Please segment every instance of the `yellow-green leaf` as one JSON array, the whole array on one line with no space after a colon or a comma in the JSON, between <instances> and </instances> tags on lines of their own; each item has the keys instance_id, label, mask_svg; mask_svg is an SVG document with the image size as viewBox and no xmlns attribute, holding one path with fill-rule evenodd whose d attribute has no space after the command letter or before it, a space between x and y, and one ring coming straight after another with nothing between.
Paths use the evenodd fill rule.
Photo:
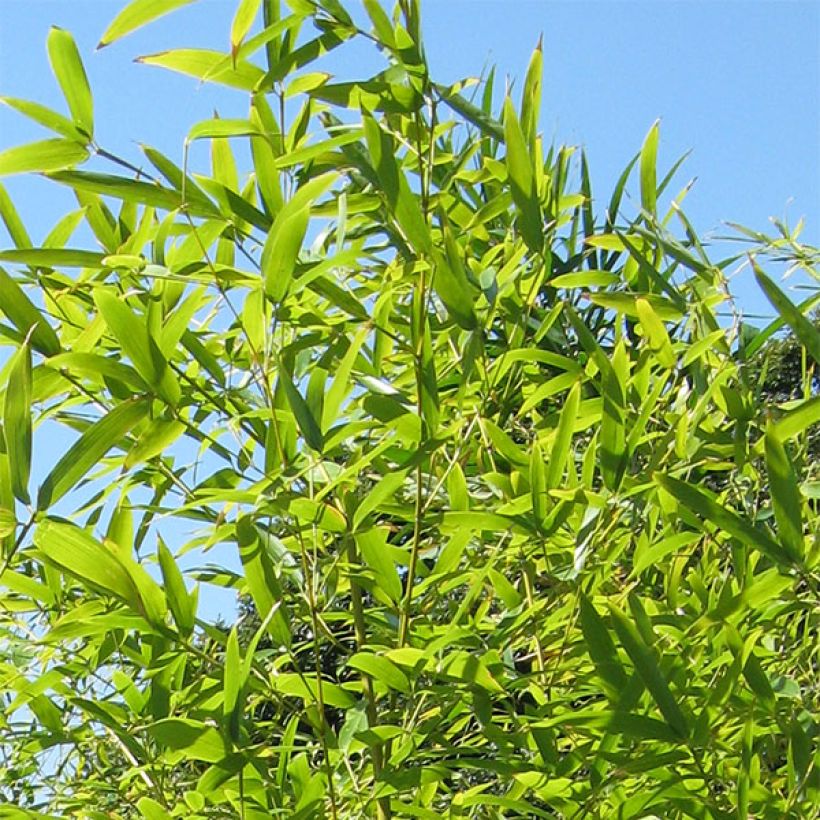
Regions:
<instances>
[{"instance_id":1,"label":"yellow-green leaf","mask_svg":"<svg viewBox=\"0 0 820 820\"><path fill-rule=\"evenodd\" d=\"M29 503L28 485L31 465L32 443L31 400L32 379L31 368L31 351L27 342L15 353L11 363L8 382L5 392L3 411L3 428L11 475L12 490L15 497L25 504Z\"/></svg>"},{"instance_id":2,"label":"yellow-green leaf","mask_svg":"<svg viewBox=\"0 0 820 820\"><path fill-rule=\"evenodd\" d=\"M147 414L149 403L146 399L127 401L117 406L98 421L89 426L80 437L63 455L45 479L38 493L37 506L40 511L55 503L64 495L73 489L91 468L98 464L110 449L121 443L126 434Z\"/></svg>"},{"instance_id":3,"label":"yellow-green leaf","mask_svg":"<svg viewBox=\"0 0 820 820\"><path fill-rule=\"evenodd\" d=\"M77 126L89 140L93 137L94 124L92 96L87 76L75 42L70 32L53 26L49 33L47 42L49 57L53 71L66 99L73 118Z\"/></svg>"},{"instance_id":4,"label":"yellow-green leaf","mask_svg":"<svg viewBox=\"0 0 820 820\"><path fill-rule=\"evenodd\" d=\"M130 33L165 14L194 2L194 0L135 0L122 8L100 38L97 48L103 48Z\"/></svg>"},{"instance_id":5,"label":"yellow-green leaf","mask_svg":"<svg viewBox=\"0 0 820 820\"><path fill-rule=\"evenodd\" d=\"M57 171L73 167L85 161L90 156L85 147L74 141L65 139L49 139L8 149L0 153L0 176L34 172L41 173Z\"/></svg>"}]
</instances>

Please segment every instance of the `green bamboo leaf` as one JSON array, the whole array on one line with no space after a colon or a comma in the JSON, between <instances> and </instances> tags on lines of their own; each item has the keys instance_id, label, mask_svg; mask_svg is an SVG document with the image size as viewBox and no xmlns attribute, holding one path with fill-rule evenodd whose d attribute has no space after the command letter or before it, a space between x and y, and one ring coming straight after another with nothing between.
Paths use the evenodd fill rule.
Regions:
<instances>
[{"instance_id":1,"label":"green bamboo leaf","mask_svg":"<svg viewBox=\"0 0 820 820\"><path fill-rule=\"evenodd\" d=\"M24 504L29 504L28 484L30 475L32 448L32 419L31 396L32 388L31 351L27 342L12 357L8 382L5 392L3 411L3 431L11 475L11 486L14 496Z\"/></svg>"},{"instance_id":2,"label":"green bamboo leaf","mask_svg":"<svg viewBox=\"0 0 820 820\"><path fill-rule=\"evenodd\" d=\"M788 454L783 444L776 434L771 421L767 426L765 437L765 452L767 472L778 533L781 541L792 556L802 558L804 549L802 509L801 497L796 475Z\"/></svg>"},{"instance_id":3,"label":"green bamboo leaf","mask_svg":"<svg viewBox=\"0 0 820 820\"><path fill-rule=\"evenodd\" d=\"M194 629L196 613L196 604L195 597L187 592L183 576L172 554L161 537L158 541L158 555L163 581L163 585L174 621L183 636L190 636Z\"/></svg>"},{"instance_id":4,"label":"green bamboo leaf","mask_svg":"<svg viewBox=\"0 0 820 820\"><path fill-rule=\"evenodd\" d=\"M641 324L650 347L662 366L669 369L673 368L677 361L667 332L663 323L648 301L643 298L638 298L635 303Z\"/></svg>"},{"instance_id":5,"label":"green bamboo leaf","mask_svg":"<svg viewBox=\"0 0 820 820\"><path fill-rule=\"evenodd\" d=\"M645 644L635 625L618 607L611 603L609 607L613 625L620 642L632 661L636 670L655 701L669 726L681 739L688 736L687 722L673 695L650 647Z\"/></svg>"},{"instance_id":6,"label":"green bamboo leaf","mask_svg":"<svg viewBox=\"0 0 820 820\"><path fill-rule=\"evenodd\" d=\"M236 529L237 541L247 587L259 616L264 619L272 639L279 645L290 646L291 637L287 622L281 610L279 597L281 593L274 563L263 539L248 516L242 516L237 523Z\"/></svg>"},{"instance_id":7,"label":"green bamboo leaf","mask_svg":"<svg viewBox=\"0 0 820 820\"><path fill-rule=\"evenodd\" d=\"M383 684L390 689L406 693L410 691L410 680L402 670L386 657L369 652L357 652L347 660L347 666L351 667L365 673L374 680Z\"/></svg>"},{"instance_id":8,"label":"green bamboo leaf","mask_svg":"<svg viewBox=\"0 0 820 820\"><path fill-rule=\"evenodd\" d=\"M525 137L513 106L511 99L507 97L504 104L504 129L507 151L506 162L513 199L518 212L521 233L528 247L535 252L542 252L544 239L541 211L536 188L531 158Z\"/></svg>"},{"instance_id":9,"label":"green bamboo leaf","mask_svg":"<svg viewBox=\"0 0 820 820\"><path fill-rule=\"evenodd\" d=\"M261 261L267 295L275 301L281 301L286 295L294 274L297 259L309 222L311 206L327 189L337 177L336 171L323 174L302 185L277 214L264 245Z\"/></svg>"},{"instance_id":10,"label":"green bamboo leaf","mask_svg":"<svg viewBox=\"0 0 820 820\"><path fill-rule=\"evenodd\" d=\"M253 123L249 120L235 119L211 119L198 122L190 128L186 140L190 142L200 139L217 139L247 136L262 136L263 132Z\"/></svg>"},{"instance_id":11,"label":"green bamboo leaf","mask_svg":"<svg viewBox=\"0 0 820 820\"><path fill-rule=\"evenodd\" d=\"M73 122L60 114L46 107L34 102L10 97L0 97L0 103L7 105L45 127L61 135L67 139L84 145L86 141Z\"/></svg>"},{"instance_id":12,"label":"green bamboo leaf","mask_svg":"<svg viewBox=\"0 0 820 820\"><path fill-rule=\"evenodd\" d=\"M147 325L131 312L127 304L108 291L97 289L94 293L94 300L109 329L120 345L123 351L131 360L136 370L158 395L171 405L176 405L180 398L180 387L175 375L169 367L158 345L149 333Z\"/></svg>"},{"instance_id":13,"label":"green bamboo leaf","mask_svg":"<svg viewBox=\"0 0 820 820\"><path fill-rule=\"evenodd\" d=\"M388 16L381 5L377 0L363 0L366 11L373 25L374 30L380 42L388 48L395 48L395 39L392 25Z\"/></svg>"},{"instance_id":14,"label":"green bamboo leaf","mask_svg":"<svg viewBox=\"0 0 820 820\"><path fill-rule=\"evenodd\" d=\"M549 463L546 475L546 487L550 490L559 486L563 477L566 465L572 454L572 438L580 405L581 393L581 381L576 381L568 394L560 415L554 441L550 450Z\"/></svg>"},{"instance_id":15,"label":"green bamboo leaf","mask_svg":"<svg viewBox=\"0 0 820 820\"><path fill-rule=\"evenodd\" d=\"M459 247L448 224L445 221L442 225L446 256L438 252L434 254L436 261L435 275L433 281L434 288L449 313L461 327L469 330L476 327L477 322L474 310L474 296L467 278L463 260L463 252Z\"/></svg>"},{"instance_id":16,"label":"green bamboo leaf","mask_svg":"<svg viewBox=\"0 0 820 820\"><path fill-rule=\"evenodd\" d=\"M95 268L99 269L103 267L104 254L76 249L62 248L26 248L0 251L0 260L25 265L34 268L56 267Z\"/></svg>"},{"instance_id":17,"label":"green bamboo leaf","mask_svg":"<svg viewBox=\"0 0 820 820\"><path fill-rule=\"evenodd\" d=\"M0 184L0 215L15 246L19 248L31 247L32 243L31 239L5 187Z\"/></svg>"},{"instance_id":18,"label":"green bamboo leaf","mask_svg":"<svg viewBox=\"0 0 820 820\"><path fill-rule=\"evenodd\" d=\"M137 62L167 69L204 81L212 82L247 91L253 91L265 75L261 69L249 62L238 60L232 66L230 55L208 49L175 49L137 58Z\"/></svg>"},{"instance_id":19,"label":"green bamboo leaf","mask_svg":"<svg viewBox=\"0 0 820 820\"><path fill-rule=\"evenodd\" d=\"M63 92L76 125L89 140L93 138L94 124L92 95L88 80L77 46L70 32L52 26L47 39L48 52L53 72Z\"/></svg>"},{"instance_id":20,"label":"green bamboo leaf","mask_svg":"<svg viewBox=\"0 0 820 820\"><path fill-rule=\"evenodd\" d=\"M146 730L153 740L163 747L183 752L187 759L215 763L225 760L230 751L227 742L215 727L193 719L183 718L167 718L150 725Z\"/></svg>"},{"instance_id":21,"label":"green bamboo leaf","mask_svg":"<svg viewBox=\"0 0 820 820\"><path fill-rule=\"evenodd\" d=\"M154 419L151 423L139 437L125 458L124 467L127 470L162 453L185 432L186 426L183 422L174 420Z\"/></svg>"},{"instance_id":22,"label":"green bamboo leaf","mask_svg":"<svg viewBox=\"0 0 820 820\"><path fill-rule=\"evenodd\" d=\"M769 277L760 269L755 260L751 259L756 279L770 302L793 331L814 361L820 365L820 333Z\"/></svg>"},{"instance_id":23,"label":"green bamboo leaf","mask_svg":"<svg viewBox=\"0 0 820 820\"><path fill-rule=\"evenodd\" d=\"M559 275L549 280L549 284L554 287L567 289L574 288L607 287L616 284L620 281L621 277L608 271L596 270L589 270L581 272Z\"/></svg>"},{"instance_id":24,"label":"green bamboo leaf","mask_svg":"<svg viewBox=\"0 0 820 820\"><path fill-rule=\"evenodd\" d=\"M389 209L407 239L417 253L431 254L433 247L430 232L421 209L418 198L411 189L395 155L396 150L390 135L384 131L371 115L363 117L364 131L373 166Z\"/></svg>"},{"instance_id":25,"label":"green bamboo leaf","mask_svg":"<svg viewBox=\"0 0 820 820\"><path fill-rule=\"evenodd\" d=\"M66 370L76 378L85 379L92 379L99 382L104 378L120 382L135 392L148 392L150 388L134 369L123 362L95 354L78 352L79 353L65 353L53 356L43 363L48 367L61 371Z\"/></svg>"},{"instance_id":26,"label":"green bamboo leaf","mask_svg":"<svg viewBox=\"0 0 820 820\"><path fill-rule=\"evenodd\" d=\"M86 531L73 524L55 519L43 518L35 529L34 542L40 552L63 572L73 576L90 587L120 598L158 630L164 629L167 606L162 590L148 574L144 568L123 551L115 551L98 541Z\"/></svg>"},{"instance_id":27,"label":"green bamboo leaf","mask_svg":"<svg viewBox=\"0 0 820 820\"><path fill-rule=\"evenodd\" d=\"M657 188L656 169L660 122L658 119L650 129L643 143L640 154L640 182L641 204L644 211L651 215L655 215L657 207Z\"/></svg>"},{"instance_id":28,"label":"green bamboo leaf","mask_svg":"<svg viewBox=\"0 0 820 820\"><path fill-rule=\"evenodd\" d=\"M487 136L500 142L504 142L505 134L503 125L480 108L452 89L444 85L434 84L434 88L446 105L469 121Z\"/></svg>"},{"instance_id":29,"label":"green bamboo leaf","mask_svg":"<svg viewBox=\"0 0 820 820\"><path fill-rule=\"evenodd\" d=\"M72 140L62 139L50 139L11 148L0 152L0 176L34 172L39 173L55 172L78 165L88 159L89 153L85 147Z\"/></svg>"},{"instance_id":30,"label":"green bamboo leaf","mask_svg":"<svg viewBox=\"0 0 820 820\"><path fill-rule=\"evenodd\" d=\"M97 465L110 449L120 444L126 435L148 413L149 403L146 399L127 401L117 406L98 421L89 426L75 443L65 453L47 476L40 488L37 499L37 510L45 510L74 488L90 469Z\"/></svg>"},{"instance_id":31,"label":"green bamboo leaf","mask_svg":"<svg viewBox=\"0 0 820 820\"><path fill-rule=\"evenodd\" d=\"M76 191L82 191L112 197L125 203L142 204L173 212L182 206L181 193L154 183L92 172L63 171L50 174L49 178L59 183L67 185ZM220 217L219 210L203 197L191 197L187 204L188 211L194 216L213 217Z\"/></svg>"},{"instance_id":32,"label":"green bamboo leaf","mask_svg":"<svg viewBox=\"0 0 820 820\"><path fill-rule=\"evenodd\" d=\"M402 585L390 552L390 547L387 541L387 529L382 527L356 533L355 538L356 544L365 562L375 574L378 585L395 604L402 598Z\"/></svg>"},{"instance_id":33,"label":"green bamboo leaf","mask_svg":"<svg viewBox=\"0 0 820 820\"><path fill-rule=\"evenodd\" d=\"M579 610L581 627L587 649L595 667L597 675L605 685L608 695L613 702L618 702L627 683L628 677L618 657L616 648L603 619L585 595L581 594L579 601Z\"/></svg>"},{"instance_id":34,"label":"green bamboo leaf","mask_svg":"<svg viewBox=\"0 0 820 820\"><path fill-rule=\"evenodd\" d=\"M541 524L546 517L548 501L547 492L547 482L543 454L539 443L536 439L533 445L530 456L529 473L530 488L533 514L536 524L540 528Z\"/></svg>"},{"instance_id":35,"label":"green bamboo leaf","mask_svg":"<svg viewBox=\"0 0 820 820\"><path fill-rule=\"evenodd\" d=\"M357 531L370 513L376 511L381 503L391 497L403 484L406 478L406 471L388 473L373 487L369 491L354 513L352 524L353 531Z\"/></svg>"},{"instance_id":36,"label":"green bamboo leaf","mask_svg":"<svg viewBox=\"0 0 820 820\"><path fill-rule=\"evenodd\" d=\"M230 38L232 56L235 56L240 46L249 32L258 13L262 0L240 0L232 22Z\"/></svg>"},{"instance_id":37,"label":"green bamboo leaf","mask_svg":"<svg viewBox=\"0 0 820 820\"><path fill-rule=\"evenodd\" d=\"M297 211L293 212L282 210L275 220L266 240L263 250L261 266L265 281L265 294L277 304L284 299L294 275L298 257L307 231L310 217L310 206L306 205Z\"/></svg>"},{"instance_id":38,"label":"green bamboo leaf","mask_svg":"<svg viewBox=\"0 0 820 820\"><path fill-rule=\"evenodd\" d=\"M304 399L293 382L292 376L281 364L279 382L284 390L289 405L293 413L302 436L309 447L320 453L323 448L323 438L321 430Z\"/></svg>"},{"instance_id":39,"label":"green bamboo leaf","mask_svg":"<svg viewBox=\"0 0 820 820\"><path fill-rule=\"evenodd\" d=\"M141 27L165 14L189 4L196 0L134 0L119 12L100 38L97 48L101 49Z\"/></svg>"},{"instance_id":40,"label":"green bamboo leaf","mask_svg":"<svg viewBox=\"0 0 820 820\"><path fill-rule=\"evenodd\" d=\"M0 268L0 309L11 321L23 336L28 336L32 347L43 355L51 356L60 353L60 344L57 335L40 312L28 298L15 280L10 277L6 271Z\"/></svg>"},{"instance_id":41,"label":"green bamboo leaf","mask_svg":"<svg viewBox=\"0 0 820 820\"><path fill-rule=\"evenodd\" d=\"M531 57L528 67L522 92L521 109L521 128L526 142L530 150L534 149L540 112L543 63L542 35Z\"/></svg>"},{"instance_id":42,"label":"green bamboo leaf","mask_svg":"<svg viewBox=\"0 0 820 820\"><path fill-rule=\"evenodd\" d=\"M136 804L140 813L145 820L171 820L172 816L169 812L164 809L160 803L153 799L148 797L141 797Z\"/></svg>"},{"instance_id":43,"label":"green bamboo leaf","mask_svg":"<svg viewBox=\"0 0 820 820\"><path fill-rule=\"evenodd\" d=\"M371 333L370 328L362 328L350 343L344 356L334 369L335 373L332 383L326 393L322 410L322 430L326 432L334 423L338 422L342 403L352 388L351 374L363 344Z\"/></svg>"},{"instance_id":44,"label":"green bamboo leaf","mask_svg":"<svg viewBox=\"0 0 820 820\"><path fill-rule=\"evenodd\" d=\"M276 159L275 164L277 169L303 165L340 147L356 143L363 137L363 131L356 129L320 142L302 147L284 154Z\"/></svg>"},{"instance_id":45,"label":"green bamboo leaf","mask_svg":"<svg viewBox=\"0 0 820 820\"><path fill-rule=\"evenodd\" d=\"M820 423L820 396L816 396L802 402L788 411L774 423L774 433L780 441L786 441L814 425Z\"/></svg>"},{"instance_id":46,"label":"green bamboo leaf","mask_svg":"<svg viewBox=\"0 0 820 820\"><path fill-rule=\"evenodd\" d=\"M799 556L793 554L775 541L766 533L747 520L722 506L700 489L679 479L657 473L654 478L660 486L688 509L702 518L709 521L727 533L745 543L752 545L777 565L788 566L799 561Z\"/></svg>"},{"instance_id":47,"label":"green bamboo leaf","mask_svg":"<svg viewBox=\"0 0 820 820\"><path fill-rule=\"evenodd\" d=\"M228 730L228 734L234 742L238 742L241 723L242 704L241 699L241 656L236 625L230 631L226 645L225 660L223 670L223 718Z\"/></svg>"}]
</instances>

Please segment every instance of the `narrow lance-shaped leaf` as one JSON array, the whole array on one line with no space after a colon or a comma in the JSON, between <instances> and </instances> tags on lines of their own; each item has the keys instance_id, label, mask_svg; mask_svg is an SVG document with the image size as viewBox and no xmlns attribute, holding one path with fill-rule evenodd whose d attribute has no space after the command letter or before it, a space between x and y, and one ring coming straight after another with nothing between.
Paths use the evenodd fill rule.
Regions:
<instances>
[{"instance_id":1,"label":"narrow lance-shaped leaf","mask_svg":"<svg viewBox=\"0 0 820 820\"><path fill-rule=\"evenodd\" d=\"M217 51L202 49L176 49L155 54L138 57L137 62L164 68L193 77L200 80L212 82L247 91L253 91L264 75L260 68L246 61L236 60L233 66L229 55Z\"/></svg>"},{"instance_id":2,"label":"narrow lance-shaped leaf","mask_svg":"<svg viewBox=\"0 0 820 820\"><path fill-rule=\"evenodd\" d=\"M241 724L242 701L241 694L241 657L236 626L230 631L227 641L223 674L223 717L228 730L228 734L234 742L238 742Z\"/></svg>"},{"instance_id":3,"label":"narrow lance-shaped leaf","mask_svg":"<svg viewBox=\"0 0 820 820\"><path fill-rule=\"evenodd\" d=\"M39 490L37 501L37 509L43 510L54 504L64 495L75 487L85 474L101 460L111 448L120 443L125 436L147 413L149 404L147 400L129 400L117 406L98 421L92 424L68 450L57 463L45 479Z\"/></svg>"},{"instance_id":4,"label":"narrow lance-shaped leaf","mask_svg":"<svg viewBox=\"0 0 820 820\"><path fill-rule=\"evenodd\" d=\"M395 155L395 147L392 139L372 116L366 116L362 118L368 147L381 189L380 193L384 194L389 209L408 241L416 252L429 254L432 250L432 239L417 197L411 189Z\"/></svg>"},{"instance_id":5,"label":"narrow lance-shaped leaf","mask_svg":"<svg viewBox=\"0 0 820 820\"><path fill-rule=\"evenodd\" d=\"M0 309L24 336L28 335L32 347L39 352L47 356L51 356L60 353L60 344L57 335L34 304L30 301L22 289L12 277L0 267Z\"/></svg>"},{"instance_id":6,"label":"narrow lance-shaped leaf","mask_svg":"<svg viewBox=\"0 0 820 820\"><path fill-rule=\"evenodd\" d=\"M10 97L0 97L0 102L14 109L43 126L74 142L85 142L77 127L72 121L60 114L46 107L34 102Z\"/></svg>"},{"instance_id":7,"label":"narrow lance-shaped leaf","mask_svg":"<svg viewBox=\"0 0 820 820\"><path fill-rule=\"evenodd\" d=\"M73 167L85 161L90 155L84 146L74 141L63 139L50 139L11 148L0 152L0 176L4 176L30 172L43 173L57 171Z\"/></svg>"},{"instance_id":8,"label":"narrow lance-shaped leaf","mask_svg":"<svg viewBox=\"0 0 820 820\"><path fill-rule=\"evenodd\" d=\"M636 307L641 324L650 347L657 357L661 365L666 368L674 367L676 360L669 336L663 323L648 301L639 297L636 301Z\"/></svg>"},{"instance_id":9,"label":"narrow lance-shaped leaf","mask_svg":"<svg viewBox=\"0 0 820 820\"><path fill-rule=\"evenodd\" d=\"M231 32L230 37L232 57L235 57L238 50L251 28L261 5L261 0L240 0L232 22Z\"/></svg>"},{"instance_id":10,"label":"narrow lance-shaped leaf","mask_svg":"<svg viewBox=\"0 0 820 820\"><path fill-rule=\"evenodd\" d=\"M196 616L195 597L187 592L183 576L173 556L163 540L158 539L158 556L168 603L177 626L184 636L190 636L193 631Z\"/></svg>"},{"instance_id":11,"label":"narrow lance-shaped leaf","mask_svg":"<svg viewBox=\"0 0 820 820\"><path fill-rule=\"evenodd\" d=\"M119 12L100 38L97 48L102 48L110 44L152 21L168 13L191 3L196 0L134 0Z\"/></svg>"},{"instance_id":12,"label":"narrow lance-shaped leaf","mask_svg":"<svg viewBox=\"0 0 820 820\"><path fill-rule=\"evenodd\" d=\"M31 351L27 342L15 353L11 363L8 382L5 392L3 412L3 428L11 475L12 489L14 496L25 504L29 503L28 485L31 465L32 443L31 402Z\"/></svg>"},{"instance_id":13,"label":"narrow lance-shaped leaf","mask_svg":"<svg viewBox=\"0 0 820 820\"><path fill-rule=\"evenodd\" d=\"M543 49L542 44L543 38L539 36L539 41L531 57L528 67L522 92L521 109L521 128L530 151L534 150L541 102L541 91L543 64Z\"/></svg>"},{"instance_id":14,"label":"narrow lance-shaped leaf","mask_svg":"<svg viewBox=\"0 0 820 820\"><path fill-rule=\"evenodd\" d=\"M166 609L165 599L162 591L141 565L124 552L116 552L98 541L88 532L74 524L45 517L38 525L34 535L35 545L49 561L87 585L108 594L121 598L136 612L143 616L152 625L159 629L163 628Z\"/></svg>"},{"instance_id":15,"label":"narrow lance-shaped leaf","mask_svg":"<svg viewBox=\"0 0 820 820\"><path fill-rule=\"evenodd\" d=\"M589 655L593 662L597 674L607 687L607 692L614 702L618 701L627 682L627 675L618 657L616 649L605 623L593 605L583 593L579 601L579 610L581 627Z\"/></svg>"},{"instance_id":16,"label":"narrow lance-shaped leaf","mask_svg":"<svg viewBox=\"0 0 820 820\"><path fill-rule=\"evenodd\" d=\"M641 207L650 215L655 215L657 204L657 183L656 174L657 154L659 135L659 121L656 121L650 129L644 141L640 154L640 181Z\"/></svg>"},{"instance_id":17,"label":"narrow lance-shaped leaf","mask_svg":"<svg viewBox=\"0 0 820 820\"><path fill-rule=\"evenodd\" d=\"M93 136L94 127L93 118L93 104L90 86L77 46L70 32L52 26L48 36L48 52L52 69L65 97L74 120L78 127L90 141Z\"/></svg>"},{"instance_id":18,"label":"narrow lance-shaped leaf","mask_svg":"<svg viewBox=\"0 0 820 820\"><path fill-rule=\"evenodd\" d=\"M299 252L308 227L311 204L323 194L336 178L336 172L329 172L311 180L299 188L293 196L279 211L270 230L262 252L261 267L265 282L265 292L273 301L280 302L285 297L292 281Z\"/></svg>"},{"instance_id":19,"label":"narrow lance-shaped leaf","mask_svg":"<svg viewBox=\"0 0 820 820\"><path fill-rule=\"evenodd\" d=\"M798 562L799 557L773 540L769 535L750 522L719 504L700 489L688 483L670 476L656 474L655 479L658 484L692 512L714 524L729 534L755 547L776 564L786 566Z\"/></svg>"},{"instance_id":20,"label":"narrow lance-shaped leaf","mask_svg":"<svg viewBox=\"0 0 820 820\"><path fill-rule=\"evenodd\" d=\"M108 291L99 289L93 294L96 304L107 325L127 356L131 359L136 370L158 395L170 404L175 405L180 399L180 388L175 376L165 360L157 344L149 333L147 325L131 312L127 304Z\"/></svg>"},{"instance_id":21,"label":"narrow lance-shaped leaf","mask_svg":"<svg viewBox=\"0 0 820 820\"><path fill-rule=\"evenodd\" d=\"M776 434L774 425L770 421L765 434L765 449L766 465L777 528L780 539L792 556L801 557L804 549L803 538L803 527L801 498L796 476L790 459L785 447Z\"/></svg>"},{"instance_id":22,"label":"narrow lance-shaped leaf","mask_svg":"<svg viewBox=\"0 0 820 820\"><path fill-rule=\"evenodd\" d=\"M547 485L543 455L539 442L536 440L533 444L530 456L529 475L533 514L537 526L540 527L546 515L547 509Z\"/></svg>"},{"instance_id":23,"label":"narrow lance-shaped leaf","mask_svg":"<svg viewBox=\"0 0 820 820\"><path fill-rule=\"evenodd\" d=\"M323 445L322 433L318 423L311 413L304 399L293 382L291 374L284 367L280 367L280 381L291 409L293 413L300 431L306 443L317 452L321 452Z\"/></svg>"},{"instance_id":24,"label":"narrow lance-shaped leaf","mask_svg":"<svg viewBox=\"0 0 820 820\"><path fill-rule=\"evenodd\" d=\"M610 604L610 612L614 628L622 645L632 661L638 673L658 706L666 721L679 737L684 738L688 735L687 722L673 695L652 651L644 642L632 621L614 604Z\"/></svg>"},{"instance_id":25,"label":"narrow lance-shaped leaf","mask_svg":"<svg viewBox=\"0 0 820 820\"><path fill-rule=\"evenodd\" d=\"M522 129L509 96L504 102L504 127L507 152L506 161L512 196L519 214L521 233L528 247L535 252L542 251L544 239L540 206L536 189L532 161Z\"/></svg>"},{"instance_id":26,"label":"narrow lance-shaped leaf","mask_svg":"<svg viewBox=\"0 0 820 820\"><path fill-rule=\"evenodd\" d=\"M752 263L756 279L768 299L789 326L817 364L820 365L820 333L780 289L759 267L753 258Z\"/></svg>"},{"instance_id":27,"label":"narrow lance-shaped leaf","mask_svg":"<svg viewBox=\"0 0 820 820\"><path fill-rule=\"evenodd\" d=\"M102 268L104 255L96 252L67 248L23 248L0 251L0 260L27 265L33 268L47 267Z\"/></svg>"},{"instance_id":28,"label":"narrow lance-shaped leaf","mask_svg":"<svg viewBox=\"0 0 820 820\"><path fill-rule=\"evenodd\" d=\"M570 390L560 414L558 426L550 452L549 461L546 477L546 486L550 489L558 487L568 461L572 454L572 438L580 404L581 390L581 382L577 380Z\"/></svg>"}]
</instances>

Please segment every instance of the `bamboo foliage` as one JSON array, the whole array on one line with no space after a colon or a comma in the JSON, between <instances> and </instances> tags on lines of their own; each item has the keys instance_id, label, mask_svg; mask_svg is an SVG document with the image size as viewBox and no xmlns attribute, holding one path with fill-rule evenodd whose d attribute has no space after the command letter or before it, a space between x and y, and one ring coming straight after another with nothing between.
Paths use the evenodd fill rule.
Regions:
<instances>
[{"instance_id":1,"label":"bamboo foliage","mask_svg":"<svg viewBox=\"0 0 820 820\"><path fill-rule=\"evenodd\" d=\"M0 624L0 792L11 817L321 817L774 818L811 816L820 798L817 713L818 474L808 443L819 416L815 386L818 329L762 269L775 246L756 240L755 273L778 316L772 330L725 324L727 259L710 259L677 202L667 216L657 122L602 210L582 150L545 144L539 132L541 45L531 58L521 102L494 96L493 77L444 87L428 74L417 0L352 9L337 0L241 0L222 53L189 47L141 57L140 62L227 87L248 100L247 120L207 120L191 126L181 166L148 146L133 162L95 142L93 93L70 32L52 29L47 50L67 111L4 97L4 102L53 133L46 139L0 152L0 175L36 172L71 190L82 208L37 248L1 186L0 212L9 237L1 251ZM754 354L781 325L792 329L804 351L800 398L766 402L749 373ZM322 56L361 40L379 49L385 68L375 76L351 79L327 74ZM99 45L109 45L187 2L132 1L108 25ZM241 598L241 619L227 625L209 601L217 587ZM815 276L817 259L787 234L788 253ZM188 162L192 141L210 143L210 168ZM639 194L636 213L621 205L634 181ZM94 240L69 246L73 222Z\"/></svg>"}]
</instances>

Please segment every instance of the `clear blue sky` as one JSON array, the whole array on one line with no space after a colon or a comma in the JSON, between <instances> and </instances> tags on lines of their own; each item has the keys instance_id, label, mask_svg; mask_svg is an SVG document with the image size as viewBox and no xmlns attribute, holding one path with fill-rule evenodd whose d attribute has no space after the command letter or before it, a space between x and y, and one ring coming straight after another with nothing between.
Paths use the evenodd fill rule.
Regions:
<instances>
[{"instance_id":1,"label":"clear blue sky","mask_svg":"<svg viewBox=\"0 0 820 820\"><path fill-rule=\"evenodd\" d=\"M545 58L542 129L549 141L585 145L591 162L594 192L605 201L618 174L637 149L653 120L662 117L661 163L670 164L690 148L694 152L681 171L675 192L692 176L698 179L685 207L700 232L719 234L722 219L766 230L769 216L806 219L805 241L820 244L820 4L814 0L585 1L541 0L423 0L423 18L429 59L436 77L448 80L479 74L487 61L497 64L500 92L505 78L522 79L531 50L544 32ZM235 0L200 0L100 52L92 52L103 30L122 3L113 0L0 0L0 94L33 99L62 110L64 106L45 57L45 39L51 23L71 30L83 50L95 95L100 143L139 162L138 142L150 144L178 159L187 127L218 109L222 116L242 116L247 109L244 94L197 84L194 80L131 62L136 55L185 45L225 49ZM8 185L37 237L70 206L48 185L14 177ZM351 79L381 67L375 55L343 48L326 57L322 68ZM0 112L0 149L39 137L43 132L4 107ZM734 279L733 289L745 310L771 312L746 273ZM356 12L357 0L345 4Z\"/></svg>"},{"instance_id":2,"label":"clear blue sky","mask_svg":"<svg viewBox=\"0 0 820 820\"><path fill-rule=\"evenodd\" d=\"M814 0L713 0L621 2L614 0L422 0L428 53L435 77L450 80L479 74L487 61L496 63L501 92L505 76L522 79L531 50L544 32L545 58L542 128L547 140L586 146L590 158L594 192L605 201L618 174L637 149L653 120L662 117L661 163L669 164L690 148L694 152L681 171L675 193L689 178L698 177L685 209L701 232L718 232L723 219L766 230L769 216L806 217L805 241L820 244L820 4ZM64 105L45 56L45 39L51 23L71 30L84 53L95 96L100 143L139 162L138 142L151 144L174 158L180 158L186 128L218 109L222 116L242 116L247 109L244 94L197 84L194 80L131 62L135 56L172 47L199 46L225 49L235 0L200 0L98 53L92 49L122 2L113 0L0 0L0 94L33 99L64 111ZM37 237L70 206L51 186L15 177L7 183ZM353 79L381 67L373 54L341 48L325 59L323 68ZM0 149L41 137L43 132L4 107L0 111ZM734 281L733 289L745 310L771 312L745 273ZM345 4L356 12L360 4L355 0Z\"/></svg>"}]
</instances>

